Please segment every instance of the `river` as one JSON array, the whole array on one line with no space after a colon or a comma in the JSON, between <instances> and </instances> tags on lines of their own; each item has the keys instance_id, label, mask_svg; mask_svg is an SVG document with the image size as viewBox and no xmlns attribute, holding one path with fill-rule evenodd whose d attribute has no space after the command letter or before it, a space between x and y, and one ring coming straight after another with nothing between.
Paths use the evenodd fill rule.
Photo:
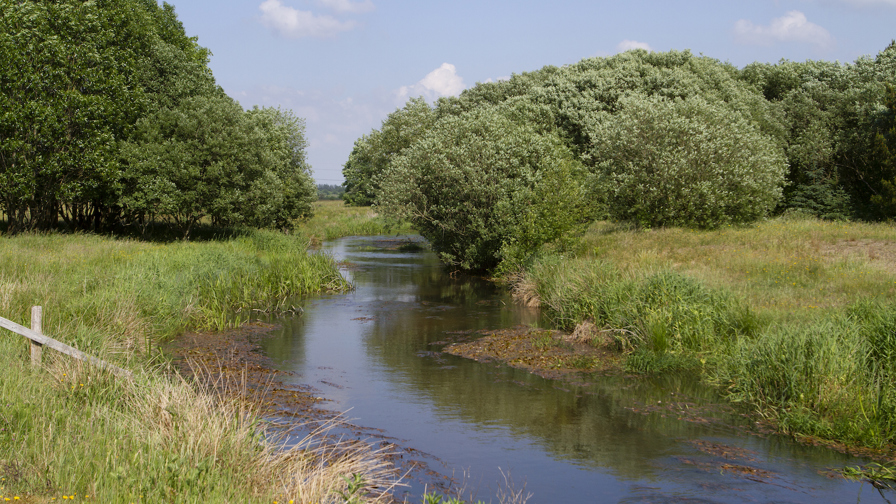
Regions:
<instances>
[{"instance_id":1,"label":"river","mask_svg":"<svg viewBox=\"0 0 896 504\"><path fill-rule=\"evenodd\" d=\"M345 414L353 423L369 429L371 443L394 442L415 454L428 470L452 478L484 502L497 502L496 494L507 476L516 488L532 494L529 503L599 503L886 502L896 495L880 493L869 484L832 477L829 469L865 462L827 449L797 444L782 436L754 434L750 420L728 407L712 391L683 376L655 379L585 376L576 384L546 380L517 369L459 358L439 352L446 341L478 330L542 324L538 311L513 304L506 293L483 279L446 272L432 252L396 246L416 237L351 237L327 243L322 250L347 264L344 271L357 288L348 294L323 296L306 300L303 315L275 320L281 328L262 342L262 351L273 360L275 367L296 373L289 379L317 388L328 409ZM409 475L408 502L420 502L420 494L438 478Z\"/></svg>"}]
</instances>

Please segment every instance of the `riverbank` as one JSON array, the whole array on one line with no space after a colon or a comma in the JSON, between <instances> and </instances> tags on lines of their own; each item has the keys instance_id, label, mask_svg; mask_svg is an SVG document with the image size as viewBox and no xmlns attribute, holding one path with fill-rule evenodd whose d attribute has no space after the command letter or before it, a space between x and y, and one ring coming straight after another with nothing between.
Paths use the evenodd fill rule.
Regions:
<instances>
[{"instance_id":1,"label":"riverbank","mask_svg":"<svg viewBox=\"0 0 896 504\"><path fill-rule=\"evenodd\" d=\"M606 223L594 224L576 249L565 257L550 254L535 261L527 270L507 278L519 302L541 305L556 327L573 333L591 325L596 338L611 340L627 372L683 372L699 374L703 380L724 390L731 400L751 405L759 416L794 437L872 449L892 461L896 444L896 243L896 230L892 225L831 222L791 217L766 221L750 227L729 227L711 232L679 229L634 230Z\"/></svg>"},{"instance_id":2,"label":"riverbank","mask_svg":"<svg viewBox=\"0 0 896 504\"><path fill-rule=\"evenodd\" d=\"M384 458L365 445L322 443L319 436L282 451L285 439L263 421L265 409L239 397L254 394L238 381L224 383L209 372L189 380L174 375L158 350L159 343L190 330L218 331L244 323L257 311L290 311L301 297L324 291L343 291L350 288L328 256L306 253L314 241L366 230L380 235L391 225L373 216L329 202L319 206L319 215L292 235L263 231L240 232L228 238L198 242L150 242L82 234L31 234L0 238L0 315L27 326L31 305L44 306L43 332L69 344L134 371L134 381L121 380L45 350L43 368L31 369L26 341L7 333L0 341L0 400L4 406L0 418L0 497L29 502L62 500L106 502L342 502L346 492L375 501L396 479Z\"/></svg>"}]
</instances>

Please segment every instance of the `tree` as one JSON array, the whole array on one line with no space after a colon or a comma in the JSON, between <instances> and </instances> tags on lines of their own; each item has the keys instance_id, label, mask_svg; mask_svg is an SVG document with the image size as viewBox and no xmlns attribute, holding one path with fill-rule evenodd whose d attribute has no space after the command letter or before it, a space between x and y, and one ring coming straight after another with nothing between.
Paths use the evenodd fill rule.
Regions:
<instances>
[{"instance_id":1,"label":"tree","mask_svg":"<svg viewBox=\"0 0 896 504\"><path fill-rule=\"evenodd\" d=\"M872 200L881 190L880 179L875 172L878 166L871 158L878 120L884 103L886 84L896 81L896 44L892 44L874 58L863 57L850 64L818 61L792 62L784 60L774 65L756 63L746 66L740 77L760 91L782 114L786 128L785 143L789 167L788 180L781 206L810 212L822 218L840 218L857 217L869 219L885 218Z\"/></svg>"},{"instance_id":2,"label":"tree","mask_svg":"<svg viewBox=\"0 0 896 504\"><path fill-rule=\"evenodd\" d=\"M249 137L241 107L223 93L214 95L185 99L178 108L163 108L141 119L131 140L122 145L122 154L128 166L125 184L132 189L122 197L122 203L144 223L157 219L167 220L179 227L187 238L194 225L206 216L222 222L235 221L246 178L257 179L258 173L249 173L255 166Z\"/></svg>"},{"instance_id":3,"label":"tree","mask_svg":"<svg viewBox=\"0 0 896 504\"><path fill-rule=\"evenodd\" d=\"M595 140L592 155L597 161L597 191L607 197L607 208L613 218L649 227L674 226L713 228L724 224L749 222L765 215L774 208L780 198L786 165L782 150L751 121L718 103L710 103L699 97L680 99L632 95L619 100L617 113L597 116L588 135Z\"/></svg>"},{"instance_id":4,"label":"tree","mask_svg":"<svg viewBox=\"0 0 896 504\"><path fill-rule=\"evenodd\" d=\"M356 141L354 148L343 168L345 192L344 200L347 204L361 206L374 204L379 193L380 178L395 157L412 144L430 129L435 119L433 110L422 97L410 99L403 108L392 113L383 122L380 130L374 130Z\"/></svg>"},{"instance_id":5,"label":"tree","mask_svg":"<svg viewBox=\"0 0 896 504\"><path fill-rule=\"evenodd\" d=\"M313 214L312 202L317 198L317 192L305 154L307 143L305 139L305 120L295 116L292 111L270 108L255 108L248 112L248 119L256 129L255 134L260 138L250 141L250 148L256 152L256 157L263 170L262 175L249 183L246 201L241 203L245 216L245 224L261 227L291 229L296 220L310 218Z\"/></svg>"},{"instance_id":6,"label":"tree","mask_svg":"<svg viewBox=\"0 0 896 504\"><path fill-rule=\"evenodd\" d=\"M199 220L207 217L219 225L245 225L257 227L290 228L294 220L310 216L316 192L305 157L304 121L280 109L256 108L246 114L237 103L220 91L214 94L186 99L176 108L164 108L140 120L132 140L121 146L128 168L127 186L134 188L122 197L122 203L142 224L156 219L169 221L181 229L186 238Z\"/></svg>"},{"instance_id":7,"label":"tree","mask_svg":"<svg viewBox=\"0 0 896 504\"><path fill-rule=\"evenodd\" d=\"M544 130L543 121L532 120L537 111L528 100L521 99L492 107L478 108L462 115L445 117L393 161L382 179L380 205L386 213L411 221L447 264L466 270L487 270L495 267L503 259L520 260L543 244L575 234L583 223L589 221L587 197L579 190L587 173L553 130ZM567 198L557 198L559 188L571 188Z\"/></svg>"},{"instance_id":8,"label":"tree","mask_svg":"<svg viewBox=\"0 0 896 504\"><path fill-rule=\"evenodd\" d=\"M150 28L145 6L113 1L99 3L70 0L55 2L20 2L4 0L0 11L0 132L0 207L8 216L11 231L53 226L60 214L82 226L99 226L114 217L119 166L115 154L115 140L125 137L146 103L146 98L137 82L135 53L145 47L144 38Z\"/></svg>"},{"instance_id":9,"label":"tree","mask_svg":"<svg viewBox=\"0 0 896 504\"><path fill-rule=\"evenodd\" d=\"M151 0L0 1L0 210L8 216L10 232L55 226L60 217L74 229L99 229L134 223L146 226L154 217L172 221L188 236L195 223L206 216L216 223L288 228L295 219L310 215L314 189L305 157L304 122L286 110L260 109L246 113L217 86L208 67L209 52L186 35L171 6Z\"/></svg>"},{"instance_id":10,"label":"tree","mask_svg":"<svg viewBox=\"0 0 896 504\"><path fill-rule=\"evenodd\" d=\"M887 91L886 110L881 113L873 143L872 162L876 176L880 181L880 191L871 197L872 204L876 205L878 213L883 219L892 220L896 217L896 87L889 85Z\"/></svg>"}]
</instances>

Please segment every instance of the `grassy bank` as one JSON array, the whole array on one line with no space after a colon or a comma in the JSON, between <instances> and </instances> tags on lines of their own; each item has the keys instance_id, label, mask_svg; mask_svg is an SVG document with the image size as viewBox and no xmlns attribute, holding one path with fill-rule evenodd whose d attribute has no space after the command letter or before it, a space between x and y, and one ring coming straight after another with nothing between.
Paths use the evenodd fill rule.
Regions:
<instances>
[{"instance_id":1,"label":"grassy bank","mask_svg":"<svg viewBox=\"0 0 896 504\"><path fill-rule=\"evenodd\" d=\"M568 329L595 326L594 338L612 336L618 349L627 353L626 366L636 371L684 370L701 374L706 381L725 389L732 399L750 404L785 432L878 449L892 449L896 442L896 231L891 225L826 222L800 218L778 218L749 227L704 231L669 229L638 231L603 223L593 225L574 254L541 258L512 282L519 298L543 305L558 326Z\"/></svg>"},{"instance_id":2,"label":"grassy bank","mask_svg":"<svg viewBox=\"0 0 896 504\"><path fill-rule=\"evenodd\" d=\"M414 233L414 231L407 223L394 221L380 216L375 209L368 207L357 207L347 206L341 201L319 201L314 203L314 217L297 230L299 234L306 237L314 244L341 237L358 235L365 236Z\"/></svg>"},{"instance_id":3,"label":"grassy bank","mask_svg":"<svg viewBox=\"0 0 896 504\"><path fill-rule=\"evenodd\" d=\"M134 381L117 379L46 350L43 369L31 369L26 340L5 330L0 339L0 402L0 499L20 497L23 502L78 501L113 502L343 502L340 492L351 490L359 496L374 485L386 488L391 477L380 459L364 446L319 446L319 437L293 450L282 451L275 433L266 429L259 412L211 383L187 382L168 374L152 349L159 341L193 329L217 330L244 322L254 310L289 309L300 297L323 291L337 291L349 288L329 257L306 253L312 240L365 231L385 232L387 225L357 211L323 205L327 211L293 235L262 231L239 233L233 238L200 242L154 243L90 235L34 234L0 238L0 315L28 326L32 304L44 306L43 332L78 348L136 371ZM344 478L363 473L364 489Z\"/></svg>"}]
</instances>

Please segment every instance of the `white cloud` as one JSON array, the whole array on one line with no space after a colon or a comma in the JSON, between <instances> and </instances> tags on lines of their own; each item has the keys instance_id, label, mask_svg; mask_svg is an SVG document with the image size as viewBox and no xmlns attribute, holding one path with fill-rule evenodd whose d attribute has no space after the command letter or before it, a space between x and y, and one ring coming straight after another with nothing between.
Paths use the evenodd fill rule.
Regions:
<instances>
[{"instance_id":1,"label":"white cloud","mask_svg":"<svg viewBox=\"0 0 896 504\"><path fill-rule=\"evenodd\" d=\"M313 37L329 37L343 31L351 30L357 24L352 21L340 21L330 16L320 16L308 11L301 11L284 5L278 0L265 0L259 7L262 12L261 21L264 25L277 31L282 35L290 38Z\"/></svg>"},{"instance_id":2,"label":"white cloud","mask_svg":"<svg viewBox=\"0 0 896 504\"><path fill-rule=\"evenodd\" d=\"M355 2L348 0L317 0L318 4L335 12L340 14L351 13L362 13L372 11L375 7L371 0L366 0Z\"/></svg>"},{"instance_id":3,"label":"white cloud","mask_svg":"<svg viewBox=\"0 0 896 504\"><path fill-rule=\"evenodd\" d=\"M773 19L769 26L754 25L751 21L743 19L736 22L734 28L735 37L738 42L746 44L765 45L771 45L777 42L798 42L814 44L820 48L825 48L833 45L833 38L827 30L820 26L810 22L802 12L794 10L789 12L782 17Z\"/></svg>"},{"instance_id":4,"label":"white cloud","mask_svg":"<svg viewBox=\"0 0 896 504\"><path fill-rule=\"evenodd\" d=\"M626 39L619 43L616 48L618 52L623 52L635 49L643 49L648 51L652 51L652 48L647 43L630 40Z\"/></svg>"},{"instance_id":5,"label":"white cloud","mask_svg":"<svg viewBox=\"0 0 896 504\"><path fill-rule=\"evenodd\" d=\"M457 75L455 65L448 63L443 63L440 67L427 74L422 80L411 86L402 86L397 93L397 98L403 102L408 98L414 96L423 96L430 101L442 96L455 96L465 89L463 78Z\"/></svg>"}]
</instances>

